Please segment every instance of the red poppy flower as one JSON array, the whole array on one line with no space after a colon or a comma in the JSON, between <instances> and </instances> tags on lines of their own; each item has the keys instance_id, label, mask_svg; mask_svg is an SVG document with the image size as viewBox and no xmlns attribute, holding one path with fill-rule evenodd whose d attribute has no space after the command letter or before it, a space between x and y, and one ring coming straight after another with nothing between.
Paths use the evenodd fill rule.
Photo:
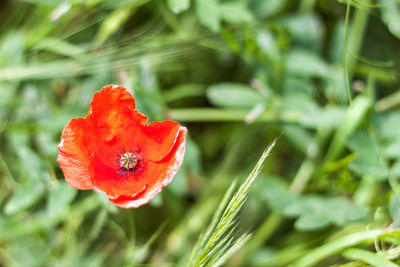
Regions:
<instances>
[{"instance_id":1,"label":"red poppy flower","mask_svg":"<svg viewBox=\"0 0 400 267\"><path fill-rule=\"evenodd\" d=\"M86 118L72 119L63 130L60 143L58 147L59 153L57 161L60 165L66 180L73 188L85 190L92 189L105 192L111 202L122 208L135 208L147 203L169 183L177 172L183 160L185 148L185 141L187 129L176 122L169 120L161 122L153 122L147 125L147 117L135 109L134 99L124 87L112 85L107 85L94 95Z\"/></svg>"}]
</instances>

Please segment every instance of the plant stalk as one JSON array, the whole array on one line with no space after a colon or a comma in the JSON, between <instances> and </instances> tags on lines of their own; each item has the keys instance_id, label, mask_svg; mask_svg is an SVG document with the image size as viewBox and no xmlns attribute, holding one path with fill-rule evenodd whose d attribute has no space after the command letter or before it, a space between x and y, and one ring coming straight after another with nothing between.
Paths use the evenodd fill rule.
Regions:
<instances>
[{"instance_id":1,"label":"plant stalk","mask_svg":"<svg viewBox=\"0 0 400 267\"><path fill-rule=\"evenodd\" d=\"M204 122L237 121L244 121L246 117L250 111L248 110L226 109L212 108L187 108L183 109L170 109L166 117L173 120L188 122ZM268 122L274 122L278 121L292 123L296 123L300 121L300 114L293 112L279 112L268 110L261 114L257 119L257 121Z\"/></svg>"}]
</instances>

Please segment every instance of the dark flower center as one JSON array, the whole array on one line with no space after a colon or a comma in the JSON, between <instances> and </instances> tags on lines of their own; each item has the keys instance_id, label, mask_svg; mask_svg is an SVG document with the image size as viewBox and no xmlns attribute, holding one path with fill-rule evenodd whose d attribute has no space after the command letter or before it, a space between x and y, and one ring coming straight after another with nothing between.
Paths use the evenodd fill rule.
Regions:
<instances>
[{"instance_id":1,"label":"dark flower center","mask_svg":"<svg viewBox=\"0 0 400 267\"><path fill-rule=\"evenodd\" d=\"M128 170L132 169L136 167L138 161L136 156L135 154L130 152L127 152L122 155L121 154L120 161L120 166Z\"/></svg>"}]
</instances>

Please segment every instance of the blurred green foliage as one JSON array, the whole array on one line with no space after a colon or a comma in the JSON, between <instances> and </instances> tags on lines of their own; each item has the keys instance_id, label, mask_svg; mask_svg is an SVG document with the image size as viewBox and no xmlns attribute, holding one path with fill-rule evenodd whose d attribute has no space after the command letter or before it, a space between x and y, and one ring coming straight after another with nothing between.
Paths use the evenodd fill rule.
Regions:
<instances>
[{"instance_id":1,"label":"blurred green foliage","mask_svg":"<svg viewBox=\"0 0 400 267\"><path fill-rule=\"evenodd\" d=\"M159 266L202 266L224 262L228 266L367 266L394 266L400 263L400 97L399 93L400 47L400 2L393 0L332 1L314 0L119 0L5 0L0 3L1 21L0 30L0 266L133 266L144 264ZM119 209L109 203L104 195L93 191L77 191L66 184L57 163L57 146L62 129L71 118L86 116L91 98L103 85L112 83L124 86L134 95L138 109L152 120L173 119L187 126L189 131L185 161L172 183L147 205L135 210ZM265 148L279 135L281 136L244 203L253 178L244 180ZM233 194L235 180L244 181L237 194Z\"/></svg>"}]
</instances>

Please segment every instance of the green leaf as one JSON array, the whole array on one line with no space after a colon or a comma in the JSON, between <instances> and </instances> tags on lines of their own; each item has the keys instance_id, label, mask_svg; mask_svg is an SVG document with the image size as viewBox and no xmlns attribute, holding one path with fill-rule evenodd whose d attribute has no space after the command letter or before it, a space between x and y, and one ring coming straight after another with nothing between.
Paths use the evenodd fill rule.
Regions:
<instances>
[{"instance_id":1,"label":"green leaf","mask_svg":"<svg viewBox=\"0 0 400 267\"><path fill-rule=\"evenodd\" d=\"M134 6L124 6L115 10L110 14L106 17L106 18L102 23L100 29L99 28L97 39L99 43L102 43L107 39L121 27L128 19L131 14L131 12L134 8Z\"/></svg>"},{"instance_id":2,"label":"green leaf","mask_svg":"<svg viewBox=\"0 0 400 267\"><path fill-rule=\"evenodd\" d=\"M4 209L5 214L11 215L26 209L30 207L34 204L41 198L44 188L42 184L37 182L35 182L18 188L14 193L11 198L7 203Z\"/></svg>"},{"instance_id":3,"label":"green leaf","mask_svg":"<svg viewBox=\"0 0 400 267\"><path fill-rule=\"evenodd\" d=\"M57 184L56 188L50 191L47 207L47 212L51 215L53 215L64 211L73 200L77 194L77 190L73 188L68 184L66 182L62 181Z\"/></svg>"},{"instance_id":4,"label":"green leaf","mask_svg":"<svg viewBox=\"0 0 400 267\"><path fill-rule=\"evenodd\" d=\"M342 61L343 59L343 51L345 51L344 43L345 29L345 25L343 20L339 20L335 26L333 30L333 35L332 40L329 46L329 57L331 61L332 62L337 63Z\"/></svg>"},{"instance_id":5,"label":"green leaf","mask_svg":"<svg viewBox=\"0 0 400 267\"><path fill-rule=\"evenodd\" d=\"M348 110L342 122L338 128L329 147L324 160L325 164L335 159L343 150L345 144L347 140L359 126L363 120L371 106L371 102L369 98L362 96L358 96L353 102L352 106Z\"/></svg>"},{"instance_id":6,"label":"green leaf","mask_svg":"<svg viewBox=\"0 0 400 267\"><path fill-rule=\"evenodd\" d=\"M320 107L315 103L314 102L311 97L305 94L300 94L302 93L294 94L296 93L292 94L289 94L283 97L282 100L282 109L290 111L295 111L299 112L303 117L305 113L316 113L320 112Z\"/></svg>"},{"instance_id":7,"label":"green leaf","mask_svg":"<svg viewBox=\"0 0 400 267\"><path fill-rule=\"evenodd\" d=\"M20 168L24 175L32 181L39 182L45 180L43 169L43 164L38 154L29 147L29 136L25 133L16 133L10 136L11 142L15 151L17 152L18 158L20 162L21 166Z\"/></svg>"},{"instance_id":8,"label":"green leaf","mask_svg":"<svg viewBox=\"0 0 400 267\"><path fill-rule=\"evenodd\" d=\"M222 19L228 22L233 23L240 23L249 22L253 20L253 18L251 14L245 6L239 2L236 2L232 3L222 3L220 6L220 15Z\"/></svg>"},{"instance_id":9,"label":"green leaf","mask_svg":"<svg viewBox=\"0 0 400 267\"><path fill-rule=\"evenodd\" d=\"M345 225L350 222L361 221L365 219L368 212L368 208L354 204L347 199L340 197L333 197L335 198L327 199L326 203L322 212L334 223L340 226Z\"/></svg>"},{"instance_id":10,"label":"green leaf","mask_svg":"<svg viewBox=\"0 0 400 267\"><path fill-rule=\"evenodd\" d=\"M377 253L374 253L366 250L355 248L349 248L343 252L343 256L349 259L354 260L360 260L371 265L371 266L386 267L394 267L398 266L398 265L390 261Z\"/></svg>"},{"instance_id":11,"label":"green leaf","mask_svg":"<svg viewBox=\"0 0 400 267\"><path fill-rule=\"evenodd\" d=\"M330 224L330 219L321 214L315 213L308 213L301 216L296 220L295 225L296 229L300 231L313 231L325 228Z\"/></svg>"},{"instance_id":12,"label":"green leaf","mask_svg":"<svg viewBox=\"0 0 400 267\"><path fill-rule=\"evenodd\" d=\"M285 79L284 84L284 92L283 92L285 97L292 96L297 96L301 95L305 97L310 97L308 98L312 101L311 97L313 94L314 89L315 91L315 86L311 79L306 77L301 77L303 78L298 77L290 76Z\"/></svg>"},{"instance_id":13,"label":"green leaf","mask_svg":"<svg viewBox=\"0 0 400 267\"><path fill-rule=\"evenodd\" d=\"M170 9L176 14L178 14L185 11L189 9L190 5L190 0L168 0L167 2Z\"/></svg>"},{"instance_id":14,"label":"green leaf","mask_svg":"<svg viewBox=\"0 0 400 267\"><path fill-rule=\"evenodd\" d=\"M6 223L7 228L4 228L1 221L1 216L0 219L0 225L3 229L7 229L7 231L0 231L0 242L6 242L14 239L21 236L27 235L31 235L38 232L47 230L52 229L61 221L66 221L71 218L70 215L74 213L74 216L81 214L85 214L90 212L99 207L100 201L95 197L97 196L91 196L81 200L75 205L71 207L71 213L61 213L56 216L52 217L46 213L40 212L36 215L30 217L29 220L24 223L20 223L20 220L17 220L18 223ZM110 203L107 199L109 205L117 209L115 205L109 204Z\"/></svg>"},{"instance_id":15,"label":"green leaf","mask_svg":"<svg viewBox=\"0 0 400 267\"><path fill-rule=\"evenodd\" d=\"M311 210L306 204L303 197L302 197L286 206L283 212L284 215L290 217L297 217L310 212Z\"/></svg>"},{"instance_id":16,"label":"green leaf","mask_svg":"<svg viewBox=\"0 0 400 267\"><path fill-rule=\"evenodd\" d=\"M150 64L146 59L140 63L138 71L134 77L135 81L134 88L134 96L136 101L137 109L149 116L150 120L161 120L164 114L164 100L161 93L156 76Z\"/></svg>"},{"instance_id":17,"label":"green leaf","mask_svg":"<svg viewBox=\"0 0 400 267\"><path fill-rule=\"evenodd\" d=\"M307 91L306 87L307 83L301 80L294 79L290 79L285 86L285 94L282 100L282 109L286 111L293 111L300 114L300 121L301 125L310 128L337 128L341 124L346 113L346 108L338 106L329 106L321 107L315 102L311 96L312 91Z\"/></svg>"},{"instance_id":18,"label":"green leaf","mask_svg":"<svg viewBox=\"0 0 400 267\"><path fill-rule=\"evenodd\" d=\"M196 14L198 19L200 23L201 24L209 29L213 32L218 32L220 29L220 16L219 5L218 0L196 0L195 4Z\"/></svg>"},{"instance_id":19,"label":"green leaf","mask_svg":"<svg viewBox=\"0 0 400 267\"><path fill-rule=\"evenodd\" d=\"M205 94L205 86L200 84L181 84L177 86L172 88L167 91L163 91L163 95L164 99L166 102L170 102L182 99L182 98L191 97L204 96Z\"/></svg>"},{"instance_id":20,"label":"green leaf","mask_svg":"<svg viewBox=\"0 0 400 267\"><path fill-rule=\"evenodd\" d=\"M394 125L400 125L400 113L396 111L394 112L390 112L375 116L374 118L374 122L377 128L381 145L382 143L382 155L390 159L396 159L400 157L400 127L394 127Z\"/></svg>"},{"instance_id":21,"label":"green leaf","mask_svg":"<svg viewBox=\"0 0 400 267\"><path fill-rule=\"evenodd\" d=\"M316 54L306 50L293 50L289 52L286 58L286 67L289 73L297 75L306 77L310 76L323 77L327 77L329 73L329 69L327 64Z\"/></svg>"},{"instance_id":22,"label":"green leaf","mask_svg":"<svg viewBox=\"0 0 400 267\"><path fill-rule=\"evenodd\" d=\"M255 40L261 52L270 59L280 63L281 55L280 47L279 46L275 37L270 31L264 29L257 32Z\"/></svg>"},{"instance_id":23,"label":"green leaf","mask_svg":"<svg viewBox=\"0 0 400 267\"><path fill-rule=\"evenodd\" d=\"M217 106L229 108L229 107L240 108L251 108L260 103L265 102L265 98L258 92L252 88L248 86L243 84L227 83L221 83L210 86L207 91L207 97L211 103Z\"/></svg>"},{"instance_id":24,"label":"green leaf","mask_svg":"<svg viewBox=\"0 0 400 267\"><path fill-rule=\"evenodd\" d=\"M382 144L382 155L390 159L396 159L400 157L400 136L392 138L391 138Z\"/></svg>"},{"instance_id":25,"label":"green leaf","mask_svg":"<svg viewBox=\"0 0 400 267\"><path fill-rule=\"evenodd\" d=\"M320 52L322 48L324 33L324 26L319 17L313 14L295 14L286 16L279 20L279 24L288 31L292 38L295 43L300 45L313 51Z\"/></svg>"},{"instance_id":26,"label":"green leaf","mask_svg":"<svg viewBox=\"0 0 400 267\"><path fill-rule=\"evenodd\" d=\"M367 175L374 179L381 181L387 179L389 172L388 168L385 163L380 154L378 146L370 136L364 131L358 130L360 131L355 132L352 137L348 140L347 145L355 154L356 152L356 158L350 163L349 168L360 176Z\"/></svg>"},{"instance_id":27,"label":"green leaf","mask_svg":"<svg viewBox=\"0 0 400 267\"><path fill-rule=\"evenodd\" d=\"M272 263L277 256L278 252L274 248L268 247L262 247L255 251L249 259L250 266L273 266L273 264L270 264L271 261Z\"/></svg>"},{"instance_id":28,"label":"green leaf","mask_svg":"<svg viewBox=\"0 0 400 267\"><path fill-rule=\"evenodd\" d=\"M335 224L339 226L345 225L346 223L363 220L366 215L368 210L364 207L355 205L346 199L340 197L330 198L314 195L298 197L283 210L284 215L292 217L300 217L296 220L295 227L299 230L307 230L307 231L320 229L329 225L330 224ZM300 228L296 227L298 223ZM309 226L305 225L309 222ZM315 222L312 220L315 219Z\"/></svg>"},{"instance_id":29,"label":"green leaf","mask_svg":"<svg viewBox=\"0 0 400 267\"><path fill-rule=\"evenodd\" d=\"M259 199L266 202L271 209L282 212L287 206L291 204L296 202L296 198L289 190L287 184L283 182L281 178L275 177L269 177L271 176L265 177L261 176L256 182L254 188L254 195Z\"/></svg>"},{"instance_id":30,"label":"green leaf","mask_svg":"<svg viewBox=\"0 0 400 267\"><path fill-rule=\"evenodd\" d=\"M400 112L396 111L394 112L390 112L382 114L378 114L374 119L380 136L383 140L391 140L400 136L400 127L392 127L395 125L400 125Z\"/></svg>"},{"instance_id":31,"label":"green leaf","mask_svg":"<svg viewBox=\"0 0 400 267\"><path fill-rule=\"evenodd\" d=\"M12 263L18 266L30 267L39 266L44 266L49 263L50 253L48 249L48 245L43 239L39 239L34 235L28 235L23 238L17 238L12 241L14 242L8 242L9 248L7 249L14 260L16 261Z\"/></svg>"},{"instance_id":32,"label":"green leaf","mask_svg":"<svg viewBox=\"0 0 400 267\"><path fill-rule=\"evenodd\" d=\"M320 128L321 129L334 129L338 127L341 123L347 111L343 108L335 106L328 106L323 108L319 108L309 109L303 113L300 119L301 124L307 127L316 129Z\"/></svg>"},{"instance_id":33,"label":"green leaf","mask_svg":"<svg viewBox=\"0 0 400 267\"><path fill-rule=\"evenodd\" d=\"M284 9L287 4L288 0L249 0L249 7L251 10L258 18L263 19L270 17L278 13Z\"/></svg>"},{"instance_id":34,"label":"green leaf","mask_svg":"<svg viewBox=\"0 0 400 267\"><path fill-rule=\"evenodd\" d=\"M387 25L389 31L395 36L399 39L400 39L400 5L398 1L388 0L378 0L379 4L378 4L382 13L382 18L383 22Z\"/></svg>"},{"instance_id":35,"label":"green leaf","mask_svg":"<svg viewBox=\"0 0 400 267\"><path fill-rule=\"evenodd\" d=\"M345 104L347 104L348 100L347 92L342 88L346 88L346 82L343 69L342 66L338 66L336 65L332 67L331 66L329 75L324 81L324 91L327 98L334 102Z\"/></svg>"},{"instance_id":36,"label":"green leaf","mask_svg":"<svg viewBox=\"0 0 400 267\"><path fill-rule=\"evenodd\" d=\"M309 155L315 154L317 148L316 145L314 138L310 132L305 129L295 125L285 125L281 128L283 128L283 132L285 137L288 138L291 143L297 148L304 153L304 154Z\"/></svg>"},{"instance_id":37,"label":"green leaf","mask_svg":"<svg viewBox=\"0 0 400 267\"><path fill-rule=\"evenodd\" d=\"M0 67L8 67L21 65L23 62L23 53L24 49L25 39L23 32L19 31L14 31L2 37L2 41L0 44Z\"/></svg>"}]
</instances>

